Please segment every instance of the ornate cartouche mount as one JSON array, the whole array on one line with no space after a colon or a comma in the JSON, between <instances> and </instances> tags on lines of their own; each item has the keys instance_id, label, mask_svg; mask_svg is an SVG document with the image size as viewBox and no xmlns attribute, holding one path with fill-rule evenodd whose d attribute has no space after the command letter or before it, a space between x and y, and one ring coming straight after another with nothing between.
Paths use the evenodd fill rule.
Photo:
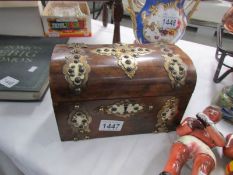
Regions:
<instances>
[{"instance_id":1,"label":"ornate cartouche mount","mask_svg":"<svg viewBox=\"0 0 233 175\"><path fill-rule=\"evenodd\" d=\"M78 135L76 136L75 136L74 140L83 139L89 139L89 136L86 134L90 133L90 129L89 126L92 120L91 116L90 116L85 112L81 110L80 111L79 105L75 105L74 109L71 111L68 117L68 123L71 127L75 135ZM79 138L80 137L82 138Z\"/></svg>"},{"instance_id":2,"label":"ornate cartouche mount","mask_svg":"<svg viewBox=\"0 0 233 175\"><path fill-rule=\"evenodd\" d=\"M71 52L70 50L71 55L67 56L66 57L66 63L63 67L63 72L65 76L66 81L68 82L71 89L72 89L78 94L80 93L83 87L85 87L86 84L88 80L88 75L90 71L90 67L87 62L87 56L83 54L83 49L81 48L86 48L86 45L76 43L78 44L72 44L67 47L72 48Z\"/></svg>"},{"instance_id":3,"label":"ornate cartouche mount","mask_svg":"<svg viewBox=\"0 0 233 175\"><path fill-rule=\"evenodd\" d=\"M166 70L167 71L172 84L172 87L180 87L185 84L186 74L187 70L186 66L180 58L179 55L167 54L169 55L163 55L165 60L164 66Z\"/></svg>"},{"instance_id":4,"label":"ornate cartouche mount","mask_svg":"<svg viewBox=\"0 0 233 175\"><path fill-rule=\"evenodd\" d=\"M109 115L116 115L116 116L125 118L130 117L144 111L148 110L149 111L153 110L153 106L152 105L147 108L146 105L134 102L128 100L124 100L110 105L104 106L99 107L98 110L105 113Z\"/></svg>"},{"instance_id":5,"label":"ornate cartouche mount","mask_svg":"<svg viewBox=\"0 0 233 175\"><path fill-rule=\"evenodd\" d=\"M155 132L168 132L169 130L167 124L174 119L178 112L178 101L179 101L176 97L172 97L166 101L164 105L158 113L157 116L157 122L155 128Z\"/></svg>"},{"instance_id":6,"label":"ornate cartouche mount","mask_svg":"<svg viewBox=\"0 0 233 175\"><path fill-rule=\"evenodd\" d=\"M112 44L114 45L110 48L108 47L98 48L92 51L95 53L99 55L114 56L117 60L118 65L121 67L129 78L133 78L136 72L137 68L137 63L138 65L136 58L141 55L144 55L149 54L153 51L151 49L139 47L130 46L125 44Z\"/></svg>"},{"instance_id":7,"label":"ornate cartouche mount","mask_svg":"<svg viewBox=\"0 0 233 175\"><path fill-rule=\"evenodd\" d=\"M171 81L172 88L178 88L186 84L185 83L185 82L187 74L187 67L186 65L178 54L174 54L172 50L165 45L161 44L160 45L160 49L162 53L162 57L163 57L165 61L164 63L164 67L168 74L169 78Z\"/></svg>"}]
</instances>

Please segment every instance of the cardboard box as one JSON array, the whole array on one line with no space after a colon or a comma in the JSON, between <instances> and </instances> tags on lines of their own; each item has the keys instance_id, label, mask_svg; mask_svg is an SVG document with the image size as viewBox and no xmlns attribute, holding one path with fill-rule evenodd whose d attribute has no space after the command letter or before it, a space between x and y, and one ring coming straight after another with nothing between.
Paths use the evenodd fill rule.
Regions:
<instances>
[{"instance_id":1,"label":"cardboard box","mask_svg":"<svg viewBox=\"0 0 233 175\"><path fill-rule=\"evenodd\" d=\"M91 22L90 11L87 3L86 2L64 1L49 1L45 8L43 13L42 18L45 34L46 36L51 37L86 37L91 36Z\"/></svg>"},{"instance_id":2,"label":"cardboard box","mask_svg":"<svg viewBox=\"0 0 233 175\"><path fill-rule=\"evenodd\" d=\"M43 8L40 1L0 1L0 25L1 23L0 31L0 35L6 35L27 36L44 36L44 32L42 23L41 18L41 14L43 10L42 8Z\"/></svg>"}]
</instances>

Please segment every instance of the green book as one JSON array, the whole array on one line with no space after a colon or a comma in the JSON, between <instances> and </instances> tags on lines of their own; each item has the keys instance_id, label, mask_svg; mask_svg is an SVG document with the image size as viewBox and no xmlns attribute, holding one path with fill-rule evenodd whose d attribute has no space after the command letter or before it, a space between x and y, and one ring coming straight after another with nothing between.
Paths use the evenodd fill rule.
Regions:
<instances>
[{"instance_id":1,"label":"green book","mask_svg":"<svg viewBox=\"0 0 233 175\"><path fill-rule=\"evenodd\" d=\"M52 52L55 44L59 44L66 43L67 39L53 38L29 37L2 36L0 37L0 100L41 100L48 86L49 82L49 68Z\"/></svg>"}]
</instances>

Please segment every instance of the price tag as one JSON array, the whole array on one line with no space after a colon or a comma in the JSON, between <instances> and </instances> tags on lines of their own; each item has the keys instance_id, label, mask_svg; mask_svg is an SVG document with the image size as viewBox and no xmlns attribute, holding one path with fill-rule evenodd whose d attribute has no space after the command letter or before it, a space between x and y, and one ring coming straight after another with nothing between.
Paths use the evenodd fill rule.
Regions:
<instances>
[{"instance_id":1,"label":"price tag","mask_svg":"<svg viewBox=\"0 0 233 175\"><path fill-rule=\"evenodd\" d=\"M19 80L13 78L9 76L6 77L0 80L0 84L4 85L6 87L10 88L19 83Z\"/></svg>"},{"instance_id":2,"label":"price tag","mask_svg":"<svg viewBox=\"0 0 233 175\"><path fill-rule=\"evenodd\" d=\"M101 120L99 127L99 131L121 131L124 121L108 120Z\"/></svg>"},{"instance_id":3,"label":"price tag","mask_svg":"<svg viewBox=\"0 0 233 175\"><path fill-rule=\"evenodd\" d=\"M33 72L39 67L35 66L32 66L29 70L28 68L28 72Z\"/></svg>"},{"instance_id":4,"label":"price tag","mask_svg":"<svg viewBox=\"0 0 233 175\"><path fill-rule=\"evenodd\" d=\"M177 28L178 24L178 18L177 17L169 16L163 16L162 25L163 23L163 28L173 29Z\"/></svg>"}]
</instances>

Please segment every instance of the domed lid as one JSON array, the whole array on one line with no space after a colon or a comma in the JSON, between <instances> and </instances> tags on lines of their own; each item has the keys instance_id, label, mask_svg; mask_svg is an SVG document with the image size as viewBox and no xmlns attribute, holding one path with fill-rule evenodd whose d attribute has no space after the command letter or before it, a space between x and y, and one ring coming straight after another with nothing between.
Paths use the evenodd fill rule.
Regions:
<instances>
[{"instance_id":1,"label":"domed lid","mask_svg":"<svg viewBox=\"0 0 233 175\"><path fill-rule=\"evenodd\" d=\"M56 45L53 52L51 65L50 68L50 87L53 98L59 101L81 101L92 100L115 99L120 99L144 97L166 96L174 94L184 94L184 92L192 92L195 86L196 80L196 72L191 60L181 49L174 45L164 45L146 44L142 45L122 44L115 44L113 45L90 45L74 47L67 45Z\"/></svg>"}]
</instances>

